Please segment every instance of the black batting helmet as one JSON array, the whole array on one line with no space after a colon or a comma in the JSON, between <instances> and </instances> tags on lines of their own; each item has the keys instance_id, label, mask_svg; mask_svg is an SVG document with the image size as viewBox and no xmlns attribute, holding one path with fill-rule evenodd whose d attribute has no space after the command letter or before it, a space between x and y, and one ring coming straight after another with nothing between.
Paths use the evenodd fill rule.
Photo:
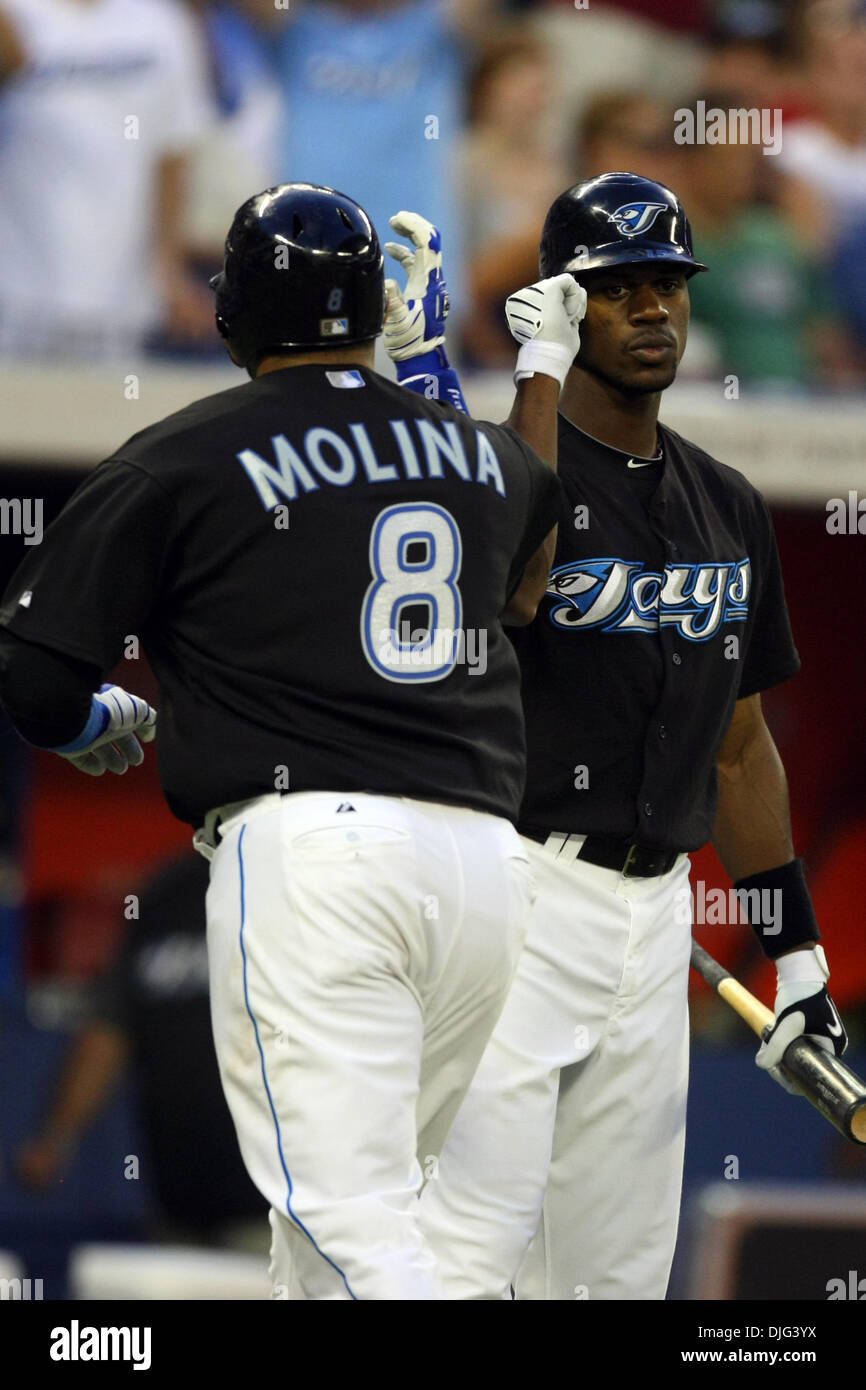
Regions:
<instances>
[{"instance_id":1,"label":"black batting helmet","mask_svg":"<svg viewBox=\"0 0 866 1390\"><path fill-rule=\"evenodd\" d=\"M249 199L238 209L226 239L224 269L210 282L216 293L216 324L241 364L251 371L269 351L351 345L371 340L381 332L384 319L384 260L375 229L363 209L353 199L328 187L298 182L275 186Z\"/></svg>"},{"instance_id":2,"label":"black batting helmet","mask_svg":"<svg viewBox=\"0 0 866 1390\"><path fill-rule=\"evenodd\" d=\"M689 276L708 267L694 259L691 229L679 197L664 185L627 171L604 174L569 188L554 201L546 217L539 250L539 262L542 279L570 270L579 279L580 273L617 265L650 262L670 262L678 265Z\"/></svg>"}]
</instances>

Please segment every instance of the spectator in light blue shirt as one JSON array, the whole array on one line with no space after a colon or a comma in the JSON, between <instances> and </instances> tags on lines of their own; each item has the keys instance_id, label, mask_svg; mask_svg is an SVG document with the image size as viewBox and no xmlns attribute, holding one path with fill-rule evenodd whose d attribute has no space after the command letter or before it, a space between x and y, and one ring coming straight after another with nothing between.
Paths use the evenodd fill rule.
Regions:
<instances>
[{"instance_id":1,"label":"spectator in light blue shirt","mask_svg":"<svg viewBox=\"0 0 866 1390\"><path fill-rule=\"evenodd\" d=\"M331 185L357 199L368 212L383 242L391 236L387 219L402 208L421 212L439 225L448 260L450 289L456 312L463 300L463 252L455 186L455 147L463 122L464 54L462 36L493 5L487 0L348 0L293 1L288 11L249 0L246 7L269 21L287 109L278 173L282 180L303 180Z\"/></svg>"}]
</instances>

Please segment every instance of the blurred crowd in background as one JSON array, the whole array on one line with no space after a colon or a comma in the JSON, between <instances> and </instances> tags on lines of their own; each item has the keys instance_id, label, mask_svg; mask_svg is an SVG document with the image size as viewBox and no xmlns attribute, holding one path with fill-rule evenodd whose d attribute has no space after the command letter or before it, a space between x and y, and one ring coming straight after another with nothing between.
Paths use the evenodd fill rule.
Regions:
<instances>
[{"instance_id":1,"label":"blurred crowd in background","mask_svg":"<svg viewBox=\"0 0 866 1390\"><path fill-rule=\"evenodd\" d=\"M694 328L684 367L686 375L718 381L730 373L763 387L847 390L866 381L866 2L860 0L353 0L0 0L0 351L8 357L110 360L127 351L220 357L207 281L219 265L225 233L236 207L255 191L285 180L329 183L361 201L385 241L388 217L404 207L422 212L441 226L454 308L451 338L466 368L506 367L514 357L501 309L508 292L537 277L537 243L546 207L564 187L605 170L627 169L662 180L682 195L693 224L697 253L714 271L692 284ZM702 100L708 108L781 112L781 149L768 155L759 144L676 143L677 114Z\"/></svg>"}]
</instances>

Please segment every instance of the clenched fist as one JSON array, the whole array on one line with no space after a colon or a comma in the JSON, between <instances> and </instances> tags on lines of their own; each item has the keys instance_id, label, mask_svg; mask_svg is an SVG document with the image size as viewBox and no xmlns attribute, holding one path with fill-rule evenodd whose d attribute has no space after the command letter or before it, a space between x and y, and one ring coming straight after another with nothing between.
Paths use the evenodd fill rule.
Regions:
<instances>
[{"instance_id":1,"label":"clenched fist","mask_svg":"<svg viewBox=\"0 0 866 1390\"><path fill-rule=\"evenodd\" d=\"M521 344L514 376L516 382L537 372L554 377L562 385L580 347L579 325L586 312L587 294L569 273L563 273L524 288L511 295L506 302L505 313L512 336Z\"/></svg>"}]
</instances>

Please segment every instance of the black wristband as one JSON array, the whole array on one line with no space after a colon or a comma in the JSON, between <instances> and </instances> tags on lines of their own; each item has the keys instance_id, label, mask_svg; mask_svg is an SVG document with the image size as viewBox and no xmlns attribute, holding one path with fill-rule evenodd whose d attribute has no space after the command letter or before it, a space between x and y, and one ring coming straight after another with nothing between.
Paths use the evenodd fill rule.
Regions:
<instances>
[{"instance_id":1,"label":"black wristband","mask_svg":"<svg viewBox=\"0 0 866 1390\"><path fill-rule=\"evenodd\" d=\"M795 947L817 943L821 938L801 859L797 858L786 864L742 878L733 885L766 957L773 960Z\"/></svg>"}]
</instances>

